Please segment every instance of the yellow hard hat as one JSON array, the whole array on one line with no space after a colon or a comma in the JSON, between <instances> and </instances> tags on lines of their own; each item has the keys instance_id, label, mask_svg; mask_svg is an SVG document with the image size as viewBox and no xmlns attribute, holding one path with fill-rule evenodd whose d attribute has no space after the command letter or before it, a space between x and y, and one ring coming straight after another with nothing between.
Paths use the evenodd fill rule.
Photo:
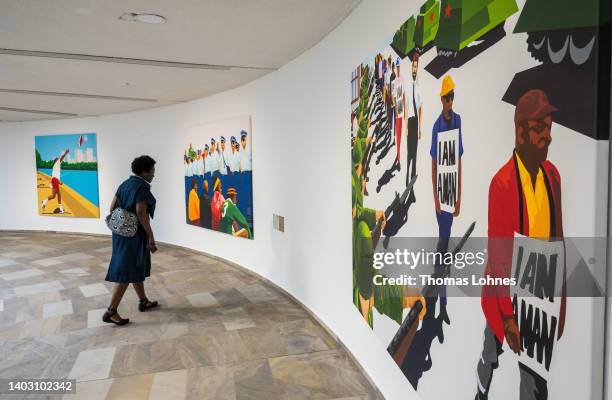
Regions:
<instances>
[{"instance_id":1,"label":"yellow hard hat","mask_svg":"<svg viewBox=\"0 0 612 400\"><path fill-rule=\"evenodd\" d=\"M446 75L443 79L442 86L440 94L441 97L444 96L455 89L455 84L451 76L450 75Z\"/></svg>"}]
</instances>

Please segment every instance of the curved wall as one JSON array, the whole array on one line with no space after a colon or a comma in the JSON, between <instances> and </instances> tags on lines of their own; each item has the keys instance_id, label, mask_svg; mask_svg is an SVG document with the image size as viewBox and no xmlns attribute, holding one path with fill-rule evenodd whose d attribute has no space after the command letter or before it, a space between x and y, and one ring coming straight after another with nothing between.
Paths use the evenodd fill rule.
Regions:
<instances>
[{"instance_id":1,"label":"curved wall","mask_svg":"<svg viewBox=\"0 0 612 400\"><path fill-rule=\"evenodd\" d=\"M0 181L3 187L0 203L0 229L74 231L108 234L103 220L43 218L36 213L34 136L44 134L94 132L98 133L99 179L101 215L105 215L116 186L129 175L129 163L136 155L149 154L158 161L153 191L159 203L153 226L158 240L203 251L235 262L263 276L291 293L316 314L354 354L387 399L419 399L412 387L352 304L351 248L350 173L349 131L350 73L419 7L420 2L401 0L364 0L347 19L320 43L281 69L240 88L196 101L152 110L93 118L0 124ZM190 126L242 115L252 115L253 144L254 241L242 240L186 225L185 220L182 155ZM583 145L583 141L567 139L556 156L571 148L576 148L575 159L583 159L582 164L568 163L564 175L564 184L588 194L586 201L574 195L564 204L569 210L588 202L589 212L567 222L566 228L576 236L605 235L605 220L597 219L607 211L597 199L605 194L594 192L598 181L607 179L607 171L598 171L597 177L582 173L596 164L591 155L608 158L607 145ZM286 233L280 233L272 229L272 213L286 216ZM469 210L486 222L486 208L474 201ZM479 223L475 235L486 235L485 224ZM491 135L486 145L498 144L498 136ZM431 212L431 204L418 212ZM459 383L472 388L474 381ZM470 168L479 169L478 163L472 163ZM573 168L582 165L583 171Z\"/></svg>"},{"instance_id":2,"label":"curved wall","mask_svg":"<svg viewBox=\"0 0 612 400\"><path fill-rule=\"evenodd\" d=\"M393 0L381 7L376 1L365 1L337 28L320 43L281 69L240 88L196 101L152 110L93 118L0 124L0 179L4 184L0 210L0 229L76 231L91 233L108 233L103 220L44 218L37 216L34 165L34 135L79 132L96 132L98 136L100 205L104 216L117 185L129 175L129 165L132 157L147 153L158 161L153 189L158 201L158 210L153 224L158 240L204 251L240 264L269 279L294 295L332 329L362 364L387 399L404 398L414 391L351 304L351 228L348 142L350 89L349 85L350 71L363 59L365 49L372 49L388 35L416 5L413 1ZM184 221L182 152L186 139L181 135L191 126L239 115L252 115L253 145L255 241L241 240L186 225ZM286 232L282 234L272 230L272 213L286 216ZM373 14L380 16L375 22L370 18Z\"/></svg>"}]
</instances>

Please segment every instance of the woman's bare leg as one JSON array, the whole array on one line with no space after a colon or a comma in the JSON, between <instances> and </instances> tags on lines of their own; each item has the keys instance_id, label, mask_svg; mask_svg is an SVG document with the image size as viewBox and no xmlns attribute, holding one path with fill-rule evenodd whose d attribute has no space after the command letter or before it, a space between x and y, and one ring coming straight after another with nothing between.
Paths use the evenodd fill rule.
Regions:
<instances>
[{"instance_id":1,"label":"woman's bare leg","mask_svg":"<svg viewBox=\"0 0 612 400\"><path fill-rule=\"evenodd\" d=\"M110 308L116 310L118 307L126 290L129 285L128 283L117 283L114 289L112 294ZM121 318L118 313L110 317L115 321L119 321Z\"/></svg>"},{"instance_id":2,"label":"woman's bare leg","mask_svg":"<svg viewBox=\"0 0 612 400\"><path fill-rule=\"evenodd\" d=\"M146 295L143 282L138 282L136 283L132 283L133 286L139 298L139 300L144 300L146 297Z\"/></svg>"}]
</instances>

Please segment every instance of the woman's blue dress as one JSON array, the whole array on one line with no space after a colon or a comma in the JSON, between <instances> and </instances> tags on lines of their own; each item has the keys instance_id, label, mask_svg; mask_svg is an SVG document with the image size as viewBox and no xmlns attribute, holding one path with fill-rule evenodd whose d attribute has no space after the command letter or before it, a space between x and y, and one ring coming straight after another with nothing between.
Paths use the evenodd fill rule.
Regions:
<instances>
[{"instance_id":1,"label":"woman's blue dress","mask_svg":"<svg viewBox=\"0 0 612 400\"><path fill-rule=\"evenodd\" d=\"M137 231L134 237L125 237L112 233L112 255L106 278L107 281L121 283L133 283L142 282L150 275L151 259L146 233L139 222ZM116 192L117 206L134 213L136 212L136 204L140 202L146 203L149 215L153 219L156 201L150 190L150 184L142 178L137 176L131 176L120 185Z\"/></svg>"}]
</instances>

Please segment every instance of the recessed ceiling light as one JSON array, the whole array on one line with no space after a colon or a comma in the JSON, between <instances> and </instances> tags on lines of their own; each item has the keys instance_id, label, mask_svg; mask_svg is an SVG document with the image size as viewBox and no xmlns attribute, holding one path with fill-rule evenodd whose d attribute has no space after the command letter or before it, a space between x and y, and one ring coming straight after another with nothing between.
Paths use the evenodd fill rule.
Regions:
<instances>
[{"instance_id":1,"label":"recessed ceiling light","mask_svg":"<svg viewBox=\"0 0 612 400\"><path fill-rule=\"evenodd\" d=\"M126 12L119 17L119 19L127 21L136 22L146 23L151 24L156 24L166 22L166 18L162 16L157 14L145 13L140 13Z\"/></svg>"}]
</instances>

